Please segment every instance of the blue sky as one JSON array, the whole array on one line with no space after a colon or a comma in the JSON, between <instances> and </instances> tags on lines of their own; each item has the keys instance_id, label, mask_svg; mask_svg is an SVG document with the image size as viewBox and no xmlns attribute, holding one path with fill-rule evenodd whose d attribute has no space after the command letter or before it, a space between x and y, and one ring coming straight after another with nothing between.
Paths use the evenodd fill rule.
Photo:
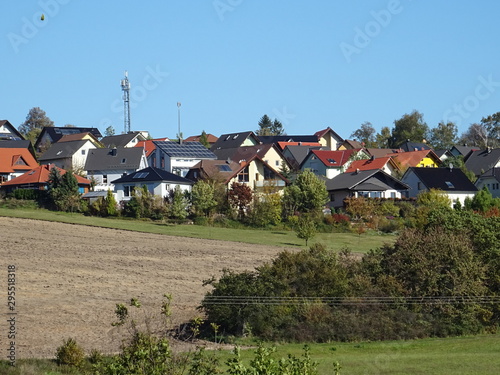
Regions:
<instances>
[{"instance_id":1,"label":"blue sky","mask_svg":"<svg viewBox=\"0 0 500 375\"><path fill-rule=\"evenodd\" d=\"M58 127L67 124L98 127L102 132L111 124L118 134L123 131L123 106L120 82L126 69L131 83L131 130L148 130L153 137L175 137L177 133L177 102L181 102L181 130L185 136L200 134L204 130L215 135L256 129L259 119L264 113L283 122L287 134L309 134L329 126L345 139L365 121L371 122L378 132L382 126L392 127L394 120L415 109L423 113L428 126L434 127L441 121L455 121L461 133L484 116L500 111L500 52L497 27L500 2L494 0L474 1L388 0L381 1L207 0L96 1L92 0L6 0L1 3L0 47L2 52L1 67L0 117L19 127L31 107L41 107ZM38 19L42 12L46 16L43 22Z\"/></svg>"}]
</instances>

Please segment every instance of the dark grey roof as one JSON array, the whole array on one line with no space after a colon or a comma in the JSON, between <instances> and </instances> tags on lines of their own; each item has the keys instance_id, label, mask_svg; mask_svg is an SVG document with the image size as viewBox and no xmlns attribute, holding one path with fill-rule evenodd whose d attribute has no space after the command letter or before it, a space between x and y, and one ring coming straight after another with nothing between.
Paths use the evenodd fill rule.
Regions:
<instances>
[{"instance_id":1,"label":"dark grey roof","mask_svg":"<svg viewBox=\"0 0 500 375\"><path fill-rule=\"evenodd\" d=\"M129 143L135 138L141 135L141 133L139 132L129 132L131 133L103 137L100 142L105 146L103 147L111 148L115 148L113 147L120 148L125 147ZM144 140L144 137L143 139L142 135L140 140Z\"/></svg>"},{"instance_id":2,"label":"dark grey roof","mask_svg":"<svg viewBox=\"0 0 500 375\"><path fill-rule=\"evenodd\" d=\"M294 160L288 160L290 163L295 165L300 166L311 150L322 150L323 148L319 146L312 146L292 145L287 145L284 150L283 152L284 154L286 149L290 153Z\"/></svg>"},{"instance_id":3,"label":"dark grey roof","mask_svg":"<svg viewBox=\"0 0 500 375\"><path fill-rule=\"evenodd\" d=\"M219 149L231 148L235 148L240 147L247 138L253 137L258 144L259 138L251 131L247 131L245 132L233 133L221 135L216 142L212 145L211 150L213 151Z\"/></svg>"},{"instance_id":4,"label":"dark grey roof","mask_svg":"<svg viewBox=\"0 0 500 375\"><path fill-rule=\"evenodd\" d=\"M74 153L80 149L89 140L77 140L79 141L74 141L58 143L53 143L49 149L38 159L41 161L48 160L61 159L65 158L72 157Z\"/></svg>"},{"instance_id":5,"label":"dark grey roof","mask_svg":"<svg viewBox=\"0 0 500 375\"><path fill-rule=\"evenodd\" d=\"M464 157L468 155L471 151L475 151L479 149L478 147L464 146L454 145L450 150L450 152L452 152L452 154L457 154L464 156ZM456 152L454 152L452 151L456 150Z\"/></svg>"},{"instance_id":6,"label":"dark grey roof","mask_svg":"<svg viewBox=\"0 0 500 375\"><path fill-rule=\"evenodd\" d=\"M479 179L488 178L492 177L496 179L496 180L500 182L500 168L495 167L493 168L492 168L487 171L480 176L479 175Z\"/></svg>"},{"instance_id":7,"label":"dark grey roof","mask_svg":"<svg viewBox=\"0 0 500 375\"><path fill-rule=\"evenodd\" d=\"M465 165L467 169L471 171L477 176L492 168L498 164L500 160L500 148L495 149L481 150L471 152L465 161Z\"/></svg>"},{"instance_id":8,"label":"dark grey roof","mask_svg":"<svg viewBox=\"0 0 500 375\"><path fill-rule=\"evenodd\" d=\"M310 142L308 143L318 142L318 137L314 135L281 135L279 136L258 136L258 139L264 144L274 143L281 142Z\"/></svg>"},{"instance_id":9,"label":"dark grey roof","mask_svg":"<svg viewBox=\"0 0 500 375\"><path fill-rule=\"evenodd\" d=\"M157 148L166 154L171 157L183 157L193 159L217 159L217 156L213 152L209 150L199 142L185 142L181 143L170 141L153 141Z\"/></svg>"},{"instance_id":10,"label":"dark grey roof","mask_svg":"<svg viewBox=\"0 0 500 375\"><path fill-rule=\"evenodd\" d=\"M449 150L445 149L435 149L434 151L436 155L440 158L444 155L445 155L446 153L447 157L452 157L453 155Z\"/></svg>"},{"instance_id":11,"label":"dark grey roof","mask_svg":"<svg viewBox=\"0 0 500 375\"><path fill-rule=\"evenodd\" d=\"M398 147L402 149L406 152L415 151L425 150L429 150L432 148L427 145L428 144L423 143L408 141L405 142Z\"/></svg>"},{"instance_id":12,"label":"dark grey roof","mask_svg":"<svg viewBox=\"0 0 500 375\"><path fill-rule=\"evenodd\" d=\"M218 160L231 160L237 162L244 160L248 160L256 155L263 157L273 146L273 144L267 144L263 145L259 144L254 146L244 146L236 148L213 150L213 152L217 157ZM282 153L278 150L275 150L280 154Z\"/></svg>"},{"instance_id":13,"label":"dark grey roof","mask_svg":"<svg viewBox=\"0 0 500 375\"><path fill-rule=\"evenodd\" d=\"M380 170L367 170L363 171L348 173L343 173L338 175L333 178L326 181L327 191L338 190L351 190L374 191L382 191L391 189L398 190L407 190L409 187L404 183L384 172Z\"/></svg>"},{"instance_id":14,"label":"dark grey roof","mask_svg":"<svg viewBox=\"0 0 500 375\"><path fill-rule=\"evenodd\" d=\"M419 180L424 184L427 189L438 189L444 191L478 191L474 184L470 181L461 169L457 168L436 168L414 167L409 167L402 179L405 180L405 176L411 172L415 173Z\"/></svg>"},{"instance_id":15,"label":"dark grey roof","mask_svg":"<svg viewBox=\"0 0 500 375\"><path fill-rule=\"evenodd\" d=\"M111 182L114 184L119 183L123 183L132 182L130 183L144 182L163 181L182 184L192 185L194 183L192 181L180 176L158 168L152 167L148 167L143 169L121 177L118 179Z\"/></svg>"},{"instance_id":16,"label":"dark grey roof","mask_svg":"<svg viewBox=\"0 0 500 375\"><path fill-rule=\"evenodd\" d=\"M85 166L85 171L108 170L136 169L140 168L140 164L144 151L142 147L132 147L130 148L120 148L116 149L108 148L91 149L88 153Z\"/></svg>"},{"instance_id":17,"label":"dark grey roof","mask_svg":"<svg viewBox=\"0 0 500 375\"><path fill-rule=\"evenodd\" d=\"M84 133L89 132L97 138L103 137L99 130L99 129L91 127L44 127L41 132L35 143L36 148L39 142L46 133L49 136L53 143L58 141L65 135Z\"/></svg>"},{"instance_id":18,"label":"dark grey roof","mask_svg":"<svg viewBox=\"0 0 500 375\"><path fill-rule=\"evenodd\" d=\"M0 141L0 148L28 148L28 150L31 146L31 142L28 140L12 140L8 141Z\"/></svg>"}]
</instances>

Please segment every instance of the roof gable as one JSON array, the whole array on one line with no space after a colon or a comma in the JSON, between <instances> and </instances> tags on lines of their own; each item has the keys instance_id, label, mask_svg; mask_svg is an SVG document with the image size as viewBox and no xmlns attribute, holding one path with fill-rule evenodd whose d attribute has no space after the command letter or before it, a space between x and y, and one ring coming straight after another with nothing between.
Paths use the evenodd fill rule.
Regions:
<instances>
[{"instance_id":1,"label":"roof gable","mask_svg":"<svg viewBox=\"0 0 500 375\"><path fill-rule=\"evenodd\" d=\"M0 148L0 172L7 173L12 173L16 171L29 170L39 165L29 150L24 148Z\"/></svg>"},{"instance_id":2,"label":"roof gable","mask_svg":"<svg viewBox=\"0 0 500 375\"><path fill-rule=\"evenodd\" d=\"M497 166L500 161L500 148L495 148L497 149L492 149L473 151L470 153L465 162L465 166L477 176L481 175L485 171Z\"/></svg>"},{"instance_id":3,"label":"roof gable","mask_svg":"<svg viewBox=\"0 0 500 375\"><path fill-rule=\"evenodd\" d=\"M345 172L347 173L354 172L357 170L366 170L383 169L388 163L391 164L394 169L398 169L396 164L391 157L383 157L381 158L373 158L353 161Z\"/></svg>"},{"instance_id":4,"label":"roof gable","mask_svg":"<svg viewBox=\"0 0 500 375\"><path fill-rule=\"evenodd\" d=\"M141 132L129 132L131 133L109 136L105 137L101 139L101 143L107 148L111 148L115 147L116 148L129 147L129 143L133 143L132 148L140 141L144 141L146 139Z\"/></svg>"},{"instance_id":5,"label":"roof gable","mask_svg":"<svg viewBox=\"0 0 500 375\"><path fill-rule=\"evenodd\" d=\"M403 166L415 167L425 158L429 158L433 160L437 165L441 165L441 161L439 158L434 152L433 150L420 150L418 151L413 151L390 154L387 156L390 156L398 163Z\"/></svg>"},{"instance_id":6,"label":"roof gable","mask_svg":"<svg viewBox=\"0 0 500 375\"><path fill-rule=\"evenodd\" d=\"M244 132L225 134L221 135L213 145L211 148L212 151L219 149L230 148L238 148L236 147L255 145L259 144L260 142L259 138L251 131L246 131L248 132Z\"/></svg>"},{"instance_id":7,"label":"roof gable","mask_svg":"<svg viewBox=\"0 0 500 375\"><path fill-rule=\"evenodd\" d=\"M19 131L7 120L0 120L0 140L23 140L25 139Z\"/></svg>"},{"instance_id":8,"label":"roof gable","mask_svg":"<svg viewBox=\"0 0 500 375\"><path fill-rule=\"evenodd\" d=\"M331 191L334 190L368 190L377 191L393 189L394 190L406 190L410 187L403 182L395 178L381 170L367 170L358 172L344 173L340 174L326 181L327 190Z\"/></svg>"},{"instance_id":9,"label":"roof gable","mask_svg":"<svg viewBox=\"0 0 500 375\"><path fill-rule=\"evenodd\" d=\"M39 159L41 161L45 161L50 160L67 158L71 157L81 148L87 143L91 143L91 140L81 140L77 141L73 141L58 143L60 142L53 143L50 147Z\"/></svg>"},{"instance_id":10,"label":"roof gable","mask_svg":"<svg viewBox=\"0 0 500 375\"><path fill-rule=\"evenodd\" d=\"M351 150L339 150L335 151L327 150L311 150L309 156L304 160L303 164L308 160L312 159L315 157L320 161L328 168L337 168L341 167L355 154L361 150L349 149Z\"/></svg>"},{"instance_id":11,"label":"roof gable","mask_svg":"<svg viewBox=\"0 0 500 375\"><path fill-rule=\"evenodd\" d=\"M158 168L152 167L148 167L132 173L131 173L111 182L115 184L120 183L138 183L156 182L160 181L169 182L180 184L191 185L194 183L192 181L180 176Z\"/></svg>"}]
</instances>

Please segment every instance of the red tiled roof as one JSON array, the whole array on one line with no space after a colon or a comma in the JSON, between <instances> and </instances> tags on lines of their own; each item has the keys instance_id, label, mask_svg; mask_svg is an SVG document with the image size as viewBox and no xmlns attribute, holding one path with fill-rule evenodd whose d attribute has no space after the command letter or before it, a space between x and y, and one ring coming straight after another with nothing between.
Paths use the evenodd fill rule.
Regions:
<instances>
[{"instance_id":1,"label":"red tiled roof","mask_svg":"<svg viewBox=\"0 0 500 375\"><path fill-rule=\"evenodd\" d=\"M152 139L143 141L139 141L134 147L143 147L145 151L146 157L149 157L151 154L155 149L156 148L153 142L154 141L167 141L170 139L166 138L158 138L156 139Z\"/></svg>"},{"instance_id":2,"label":"red tiled roof","mask_svg":"<svg viewBox=\"0 0 500 375\"><path fill-rule=\"evenodd\" d=\"M57 168L62 176L68 171L65 170L51 164L49 165L42 165L30 170L22 175L4 183L0 185L2 186L31 184L36 185L46 184L49 179L50 170L53 168ZM89 180L78 175L75 176L79 185L90 185L90 180Z\"/></svg>"},{"instance_id":3,"label":"red tiled roof","mask_svg":"<svg viewBox=\"0 0 500 375\"><path fill-rule=\"evenodd\" d=\"M191 136L185 139L184 141L187 142L200 142L201 135L196 135L198 136ZM218 139L219 138L211 134L207 134L207 140L209 144L214 144Z\"/></svg>"},{"instance_id":4,"label":"red tiled roof","mask_svg":"<svg viewBox=\"0 0 500 375\"><path fill-rule=\"evenodd\" d=\"M24 148L0 148L0 172L5 173L12 173L16 171L30 170L36 167L38 163L28 149ZM21 163L16 165L19 161Z\"/></svg>"},{"instance_id":5,"label":"red tiled roof","mask_svg":"<svg viewBox=\"0 0 500 375\"><path fill-rule=\"evenodd\" d=\"M349 173L354 172L357 170L370 170L383 169L388 162L391 162L391 157L384 157L380 158L370 159L359 160L353 161L349 167L344 173Z\"/></svg>"},{"instance_id":6,"label":"red tiled roof","mask_svg":"<svg viewBox=\"0 0 500 375\"><path fill-rule=\"evenodd\" d=\"M313 150L311 151L325 166L330 167L340 167L344 165L348 161L352 154L358 152L360 149L351 149L347 150L340 150L336 151L324 150Z\"/></svg>"},{"instance_id":7,"label":"red tiled roof","mask_svg":"<svg viewBox=\"0 0 500 375\"><path fill-rule=\"evenodd\" d=\"M404 166L413 167L417 167L423 158L428 157L433 158L436 163L440 163L439 157L431 150L419 150L417 151L413 151L397 153L386 155L391 157L400 164Z\"/></svg>"}]
</instances>

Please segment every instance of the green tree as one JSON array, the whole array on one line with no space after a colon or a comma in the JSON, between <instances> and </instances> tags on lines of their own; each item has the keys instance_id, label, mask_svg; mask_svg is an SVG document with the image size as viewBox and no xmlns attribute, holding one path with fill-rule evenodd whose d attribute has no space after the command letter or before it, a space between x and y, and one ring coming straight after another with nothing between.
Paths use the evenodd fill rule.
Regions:
<instances>
[{"instance_id":1,"label":"green tree","mask_svg":"<svg viewBox=\"0 0 500 375\"><path fill-rule=\"evenodd\" d=\"M256 226L261 227L265 227L269 225L278 225L281 221L281 213L282 209L281 200L281 195L278 193L269 193L256 196L253 199L253 203L250 214L250 223Z\"/></svg>"},{"instance_id":2,"label":"green tree","mask_svg":"<svg viewBox=\"0 0 500 375\"><path fill-rule=\"evenodd\" d=\"M276 136L283 135L284 131L282 123L276 119L272 120L265 113L259 121L258 125L259 127L256 133L259 136Z\"/></svg>"},{"instance_id":3,"label":"green tree","mask_svg":"<svg viewBox=\"0 0 500 375\"><path fill-rule=\"evenodd\" d=\"M81 199L77 180L75 176L71 171L67 171L62 175L56 166L50 169L48 184L48 193L52 204L57 210L66 211L77 211L80 209Z\"/></svg>"},{"instance_id":4,"label":"green tree","mask_svg":"<svg viewBox=\"0 0 500 375\"><path fill-rule=\"evenodd\" d=\"M351 137L359 142L364 143L365 147L371 148L373 147L377 147L376 131L370 122L364 122L359 129L355 130L351 135Z\"/></svg>"},{"instance_id":5,"label":"green tree","mask_svg":"<svg viewBox=\"0 0 500 375\"><path fill-rule=\"evenodd\" d=\"M191 196L192 201L193 209L196 215L200 215L209 216L210 214L217 205L217 202L215 198L215 191L214 184L210 182L202 180L198 180L194 185L192 189Z\"/></svg>"},{"instance_id":6,"label":"green tree","mask_svg":"<svg viewBox=\"0 0 500 375\"><path fill-rule=\"evenodd\" d=\"M477 147L481 149L485 149L491 144L488 132L484 125L475 123L470 125L468 129L461 135L459 142L462 144L473 147Z\"/></svg>"},{"instance_id":7,"label":"green tree","mask_svg":"<svg viewBox=\"0 0 500 375\"><path fill-rule=\"evenodd\" d=\"M110 136L114 136L115 134L115 130L113 126L111 125L107 127L104 133L104 136L108 137Z\"/></svg>"},{"instance_id":8,"label":"green tree","mask_svg":"<svg viewBox=\"0 0 500 375\"><path fill-rule=\"evenodd\" d=\"M324 206L328 200L328 193L326 187L325 182L308 169L299 173L291 185L285 187L283 194L283 206L286 217L293 215L297 212L304 213L318 213Z\"/></svg>"},{"instance_id":9,"label":"green tree","mask_svg":"<svg viewBox=\"0 0 500 375\"><path fill-rule=\"evenodd\" d=\"M377 148L388 148L391 146L389 146L391 138L391 131L389 127L382 127L381 131L375 135L376 145Z\"/></svg>"},{"instance_id":10,"label":"green tree","mask_svg":"<svg viewBox=\"0 0 500 375\"><path fill-rule=\"evenodd\" d=\"M470 206L471 209L479 212L484 213L488 211L494 207L500 207L500 198L494 198L488 188L485 185L480 191L475 194L471 201Z\"/></svg>"},{"instance_id":11,"label":"green tree","mask_svg":"<svg viewBox=\"0 0 500 375\"><path fill-rule=\"evenodd\" d=\"M308 215L303 215L299 217L296 225L295 230L297 237L305 240L306 247L307 246L309 239L313 238L317 231L315 223Z\"/></svg>"},{"instance_id":12,"label":"green tree","mask_svg":"<svg viewBox=\"0 0 500 375\"><path fill-rule=\"evenodd\" d=\"M199 142L203 145L208 149L210 149L211 146L209 142L208 143L208 138L207 133L203 130L200 137Z\"/></svg>"},{"instance_id":13,"label":"green tree","mask_svg":"<svg viewBox=\"0 0 500 375\"><path fill-rule=\"evenodd\" d=\"M38 107L33 107L29 111L25 121L19 126L18 130L22 134L34 144L41 132L44 127L54 127L54 122L47 116L45 111Z\"/></svg>"},{"instance_id":14,"label":"green tree","mask_svg":"<svg viewBox=\"0 0 500 375\"><path fill-rule=\"evenodd\" d=\"M170 191L170 203L168 213L169 211L169 216L175 219L185 219L188 214L188 202L185 195L182 191L179 185L176 185L174 189Z\"/></svg>"},{"instance_id":15,"label":"green tree","mask_svg":"<svg viewBox=\"0 0 500 375\"><path fill-rule=\"evenodd\" d=\"M430 129L430 135L429 142L431 146L435 149L449 149L453 147L457 143L458 139L457 135L458 133L458 129L455 123L451 122L443 123L445 122L440 122L437 127Z\"/></svg>"},{"instance_id":16,"label":"green tree","mask_svg":"<svg viewBox=\"0 0 500 375\"><path fill-rule=\"evenodd\" d=\"M105 199L105 207L106 215L109 216L115 216L118 214L117 203L113 193L109 188Z\"/></svg>"},{"instance_id":17,"label":"green tree","mask_svg":"<svg viewBox=\"0 0 500 375\"><path fill-rule=\"evenodd\" d=\"M500 112L497 112L492 115L490 115L481 119L481 124L484 128L488 135L489 143L487 146L493 147L495 148L500 146Z\"/></svg>"},{"instance_id":18,"label":"green tree","mask_svg":"<svg viewBox=\"0 0 500 375\"><path fill-rule=\"evenodd\" d=\"M415 110L409 114L405 114L399 119L394 121L394 126L391 133L391 138L388 146L392 148L400 147L404 142L408 141L421 142L427 138L427 134L429 130L428 126L423 119L423 114Z\"/></svg>"}]
</instances>

